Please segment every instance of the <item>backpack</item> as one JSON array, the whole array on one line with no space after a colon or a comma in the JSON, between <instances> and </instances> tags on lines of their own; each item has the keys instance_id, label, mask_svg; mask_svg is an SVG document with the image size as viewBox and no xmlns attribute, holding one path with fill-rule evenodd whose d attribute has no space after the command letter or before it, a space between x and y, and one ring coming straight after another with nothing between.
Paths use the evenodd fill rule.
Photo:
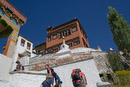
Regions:
<instances>
[{"instance_id":1,"label":"backpack","mask_svg":"<svg viewBox=\"0 0 130 87\"><path fill-rule=\"evenodd\" d=\"M80 74L81 70L79 69L73 69L73 71L71 75L73 81L80 80L81 80L81 78Z\"/></svg>"},{"instance_id":2,"label":"backpack","mask_svg":"<svg viewBox=\"0 0 130 87\"><path fill-rule=\"evenodd\" d=\"M77 86L81 84L81 82L82 78L80 74L81 70L79 69L73 69L73 71L71 75L74 87L75 86Z\"/></svg>"}]
</instances>

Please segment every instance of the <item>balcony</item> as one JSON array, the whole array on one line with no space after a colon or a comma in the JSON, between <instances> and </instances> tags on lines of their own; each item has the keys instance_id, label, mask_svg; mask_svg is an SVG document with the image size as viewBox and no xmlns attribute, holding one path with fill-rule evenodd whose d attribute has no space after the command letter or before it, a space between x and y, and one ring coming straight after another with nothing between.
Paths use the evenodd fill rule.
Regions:
<instances>
[{"instance_id":1,"label":"balcony","mask_svg":"<svg viewBox=\"0 0 130 87\"><path fill-rule=\"evenodd\" d=\"M9 36L13 30L11 26L7 24L5 20L1 19L1 15L0 18L0 39L3 38L5 38Z\"/></svg>"}]
</instances>

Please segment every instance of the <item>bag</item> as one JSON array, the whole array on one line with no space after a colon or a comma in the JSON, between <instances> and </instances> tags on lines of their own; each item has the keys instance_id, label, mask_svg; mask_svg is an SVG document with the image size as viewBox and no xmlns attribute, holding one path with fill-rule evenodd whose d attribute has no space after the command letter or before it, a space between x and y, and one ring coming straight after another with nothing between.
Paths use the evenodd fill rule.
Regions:
<instances>
[{"instance_id":1,"label":"bag","mask_svg":"<svg viewBox=\"0 0 130 87\"><path fill-rule=\"evenodd\" d=\"M81 79L82 81L82 78L80 74L81 70L79 69L73 69L73 71L71 75L74 87L80 86L79 87L82 85Z\"/></svg>"},{"instance_id":2,"label":"bag","mask_svg":"<svg viewBox=\"0 0 130 87\"><path fill-rule=\"evenodd\" d=\"M24 66L22 66L22 72L24 70Z\"/></svg>"},{"instance_id":3,"label":"bag","mask_svg":"<svg viewBox=\"0 0 130 87\"><path fill-rule=\"evenodd\" d=\"M73 71L71 75L73 82L79 80L81 80L80 74L81 70L79 69L73 69Z\"/></svg>"}]
</instances>

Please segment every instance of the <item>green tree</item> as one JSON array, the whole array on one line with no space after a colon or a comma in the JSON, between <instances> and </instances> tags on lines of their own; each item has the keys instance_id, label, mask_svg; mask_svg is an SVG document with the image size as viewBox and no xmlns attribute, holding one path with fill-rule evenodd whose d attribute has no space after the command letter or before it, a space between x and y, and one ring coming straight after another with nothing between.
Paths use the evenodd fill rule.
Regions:
<instances>
[{"instance_id":1,"label":"green tree","mask_svg":"<svg viewBox=\"0 0 130 87\"><path fill-rule=\"evenodd\" d=\"M121 14L118 14L118 13L115 8L109 7L108 6L109 12L107 16L108 20L110 26L114 41L118 48L118 50L123 51L125 53L130 53L130 27Z\"/></svg>"},{"instance_id":2,"label":"green tree","mask_svg":"<svg viewBox=\"0 0 130 87\"><path fill-rule=\"evenodd\" d=\"M113 71L116 72L114 71L124 70L124 67L117 54L116 51L113 51L113 53L109 53L108 56L108 60L111 66Z\"/></svg>"}]
</instances>

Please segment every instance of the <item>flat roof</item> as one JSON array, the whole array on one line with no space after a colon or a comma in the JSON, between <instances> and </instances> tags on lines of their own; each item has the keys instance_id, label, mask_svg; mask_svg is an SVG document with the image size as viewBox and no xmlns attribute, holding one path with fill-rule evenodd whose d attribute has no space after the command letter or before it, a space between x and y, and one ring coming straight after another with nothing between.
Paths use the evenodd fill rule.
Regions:
<instances>
[{"instance_id":1,"label":"flat roof","mask_svg":"<svg viewBox=\"0 0 130 87\"><path fill-rule=\"evenodd\" d=\"M37 45L32 49L34 49L42 45L46 44L46 42L44 42L42 43Z\"/></svg>"},{"instance_id":2,"label":"flat roof","mask_svg":"<svg viewBox=\"0 0 130 87\"><path fill-rule=\"evenodd\" d=\"M72 20L60 25L53 28L51 25L48 29L47 27L47 30L52 29L53 29L53 30L63 26L73 22L78 21L78 22L80 21L76 18Z\"/></svg>"},{"instance_id":3,"label":"flat roof","mask_svg":"<svg viewBox=\"0 0 130 87\"><path fill-rule=\"evenodd\" d=\"M17 36L20 36L29 41L32 43L34 43L32 41L20 34Z\"/></svg>"}]
</instances>

